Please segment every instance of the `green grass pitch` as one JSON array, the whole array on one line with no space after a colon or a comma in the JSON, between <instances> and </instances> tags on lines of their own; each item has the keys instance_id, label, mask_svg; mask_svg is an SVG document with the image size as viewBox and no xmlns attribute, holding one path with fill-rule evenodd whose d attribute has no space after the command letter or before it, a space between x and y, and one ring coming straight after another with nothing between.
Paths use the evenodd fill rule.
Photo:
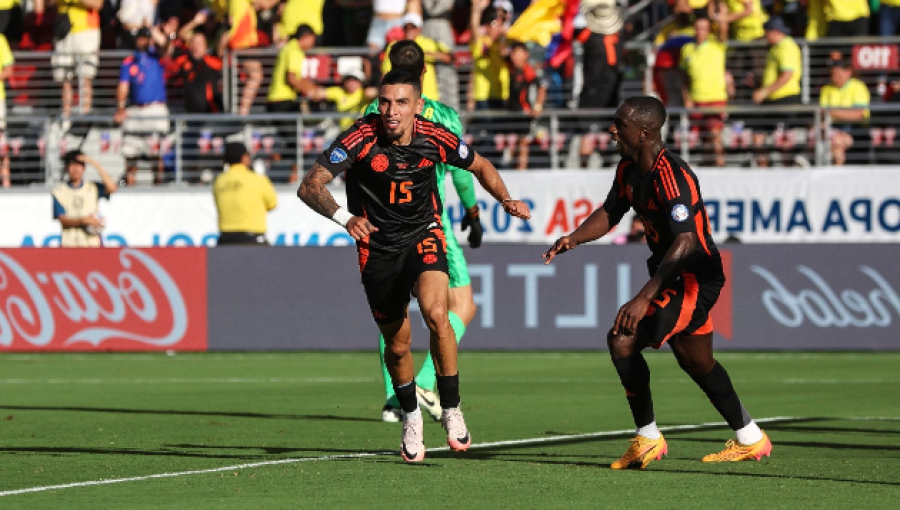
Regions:
<instances>
[{"instance_id":1,"label":"green grass pitch","mask_svg":"<svg viewBox=\"0 0 900 510\"><path fill-rule=\"evenodd\" d=\"M887 508L897 504L900 490L900 353L719 353L718 358L729 371L747 408L757 418L783 417L763 425L774 443L773 456L762 461L710 465L699 462L703 455L721 449L732 432L721 425L668 431L669 456L641 471L611 471L608 467L626 448L631 423L622 388L605 353L460 353L462 406L475 444L502 443L459 453L432 450L421 464L405 464L397 453L401 427L379 421L383 399L377 353L349 353L4 355L0 364L0 508L448 508L603 508ZM702 393L678 368L670 352L648 353L658 423L665 428L722 421ZM426 418L426 445L434 449L446 446L442 428ZM576 437L541 442L564 434Z\"/></svg>"}]
</instances>

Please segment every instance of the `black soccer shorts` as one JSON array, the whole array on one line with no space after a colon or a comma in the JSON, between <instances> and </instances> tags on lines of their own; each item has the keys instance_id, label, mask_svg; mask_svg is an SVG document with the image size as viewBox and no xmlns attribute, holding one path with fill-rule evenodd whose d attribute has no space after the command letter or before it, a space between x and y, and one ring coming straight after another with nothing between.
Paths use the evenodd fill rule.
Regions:
<instances>
[{"instance_id":1,"label":"black soccer shorts","mask_svg":"<svg viewBox=\"0 0 900 510\"><path fill-rule=\"evenodd\" d=\"M363 242L358 245L362 284L375 322L379 324L388 324L406 317L407 308L410 301L414 286L421 274L427 271L440 271L449 275L446 238L443 230L438 226L426 231L401 252L381 253L368 249Z\"/></svg>"},{"instance_id":2,"label":"black soccer shorts","mask_svg":"<svg viewBox=\"0 0 900 510\"><path fill-rule=\"evenodd\" d=\"M649 341L650 346L657 349L676 334L699 335L712 332L713 325L710 313L718 298L725 281L724 275L712 277L698 278L694 273L684 272L674 283L662 291L658 297L652 301L644 317L638 324L638 337Z\"/></svg>"}]
</instances>

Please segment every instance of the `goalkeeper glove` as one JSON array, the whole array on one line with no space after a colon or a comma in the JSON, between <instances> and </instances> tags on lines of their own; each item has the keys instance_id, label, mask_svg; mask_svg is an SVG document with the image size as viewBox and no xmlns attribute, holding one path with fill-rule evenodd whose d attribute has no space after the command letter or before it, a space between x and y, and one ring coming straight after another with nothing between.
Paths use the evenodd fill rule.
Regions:
<instances>
[{"instance_id":1,"label":"goalkeeper glove","mask_svg":"<svg viewBox=\"0 0 900 510\"><path fill-rule=\"evenodd\" d=\"M471 248L478 248L482 245L483 229L479 219L479 210L477 205L476 205L467 211L461 222L461 228L464 232L467 228L472 227L468 236L469 244Z\"/></svg>"}]
</instances>

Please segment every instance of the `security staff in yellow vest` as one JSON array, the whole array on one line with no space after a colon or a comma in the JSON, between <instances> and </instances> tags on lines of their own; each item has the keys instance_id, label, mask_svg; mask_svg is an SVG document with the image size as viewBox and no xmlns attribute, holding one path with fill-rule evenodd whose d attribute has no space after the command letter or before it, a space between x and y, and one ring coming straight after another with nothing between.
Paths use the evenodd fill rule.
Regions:
<instances>
[{"instance_id":1,"label":"security staff in yellow vest","mask_svg":"<svg viewBox=\"0 0 900 510\"><path fill-rule=\"evenodd\" d=\"M213 189L215 202L218 213L219 238L218 245L252 244L268 245L265 235L266 231L266 214L277 206L277 199L274 187L266 176L257 174L250 168L251 158L244 144L234 142L226 144L224 162L229 165L228 169L216 178Z\"/></svg>"},{"instance_id":2,"label":"security staff in yellow vest","mask_svg":"<svg viewBox=\"0 0 900 510\"><path fill-rule=\"evenodd\" d=\"M102 246L100 234L105 226L104 219L98 215L100 198L107 199L117 190L117 185L102 166L79 150L72 150L65 155L63 161L68 180L54 187L52 191L53 205L53 218L59 220L62 227L61 240L61 247L97 247ZM90 164L98 173L102 181L101 184L84 180L85 164Z\"/></svg>"}]
</instances>

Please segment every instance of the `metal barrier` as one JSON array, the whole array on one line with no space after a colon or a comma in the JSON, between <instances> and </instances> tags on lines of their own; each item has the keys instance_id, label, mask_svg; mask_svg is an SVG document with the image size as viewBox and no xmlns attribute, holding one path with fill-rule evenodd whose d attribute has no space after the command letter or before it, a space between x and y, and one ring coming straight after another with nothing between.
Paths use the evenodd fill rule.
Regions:
<instances>
[{"instance_id":1,"label":"metal barrier","mask_svg":"<svg viewBox=\"0 0 900 510\"><path fill-rule=\"evenodd\" d=\"M63 180L60 158L67 151L78 147L97 159L116 178L124 175L127 160L138 167L135 184L208 184L221 169L224 145L230 141L243 141L253 155L254 163L276 183L296 182L339 133L340 114L324 113L303 115L169 115L167 132L148 132L126 136L109 116L84 116L65 121L36 117L9 117L6 134L0 138L0 156L9 156L13 185L52 184ZM763 166L830 166L836 156L848 164L900 164L900 139L893 121L900 110L900 105L874 105L868 122L835 125L828 109L799 105L791 108L733 107L700 110L670 109L670 119L664 129L666 144L694 166L758 167ZM527 169L597 168L614 166L619 160L609 131L614 110L549 110L537 118L506 112L462 112L467 143L502 170L519 169L522 151L527 152Z\"/></svg>"}]
</instances>

